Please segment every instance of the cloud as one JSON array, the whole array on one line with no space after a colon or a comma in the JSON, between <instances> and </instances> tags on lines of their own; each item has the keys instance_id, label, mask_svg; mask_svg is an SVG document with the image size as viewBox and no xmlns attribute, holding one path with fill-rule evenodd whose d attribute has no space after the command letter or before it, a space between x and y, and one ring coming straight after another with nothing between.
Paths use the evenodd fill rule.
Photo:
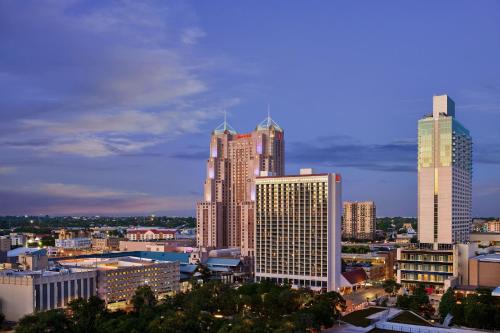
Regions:
<instances>
[{"instance_id":1,"label":"cloud","mask_svg":"<svg viewBox=\"0 0 500 333\"><path fill-rule=\"evenodd\" d=\"M0 175L4 175L11 174L16 172L16 168L14 167L0 166Z\"/></svg>"},{"instance_id":2,"label":"cloud","mask_svg":"<svg viewBox=\"0 0 500 333\"><path fill-rule=\"evenodd\" d=\"M309 164L314 164L338 167L354 168L374 171L393 172L416 172L416 166L417 146L414 140L409 140L397 141L385 144L365 144L349 140L344 140L324 139L307 143L295 143L288 145L287 155L288 161L294 164L299 164L303 166Z\"/></svg>"},{"instance_id":3,"label":"cloud","mask_svg":"<svg viewBox=\"0 0 500 333\"><path fill-rule=\"evenodd\" d=\"M194 211L194 202L200 198L192 194L176 196L154 196L146 193L129 191L124 191L100 187L59 183L43 183L36 186L26 186L18 188L0 188L0 201L5 203L0 209L0 214L11 215L25 214L72 215L129 215L162 212L160 213L190 212Z\"/></svg>"},{"instance_id":4,"label":"cloud","mask_svg":"<svg viewBox=\"0 0 500 333\"><path fill-rule=\"evenodd\" d=\"M202 38L206 36L206 33L200 29L196 27L191 27L185 30L184 30L182 34L181 39L184 44L193 45L197 43L198 39Z\"/></svg>"},{"instance_id":5,"label":"cloud","mask_svg":"<svg viewBox=\"0 0 500 333\"><path fill-rule=\"evenodd\" d=\"M102 157L120 154L134 154L184 134L196 133L206 121L219 116L222 109L238 103L238 99L212 100L208 94L210 88L203 76L206 68L214 65L208 60L191 56L192 45L206 34L193 24L193 15L186 6L177 6L160 1L144 2L125 1L118 3L104 1L92 4L79 1L42 3L34 1L21 5L15 2L0 2L2 53L0 60L0 88L3 93L0 104L0 131L4 137L0 144L8 148L29 149L45 154L61 153L91 157Z\"/></svg>"}]
</instances>

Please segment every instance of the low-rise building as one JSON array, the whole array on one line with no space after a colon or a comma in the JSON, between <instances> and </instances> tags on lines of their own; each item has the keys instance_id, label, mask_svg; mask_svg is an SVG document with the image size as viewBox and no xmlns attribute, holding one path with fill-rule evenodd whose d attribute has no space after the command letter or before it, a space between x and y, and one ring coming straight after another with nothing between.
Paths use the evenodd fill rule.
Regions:
<instances>
[{"instance_id":1,"label":"low-rise building","mask_svg":"<svg viewBox=\"0 0 500 333\"><path fill-rule=\"evenodd\" d=\"M486 222L486 231L489 232L493 232L500 233L500 220L491 220Z\"/></svg>"},{"instance_id":2,"label":"low-rise building","mask_svg":"<svg viewBox=\"0 0 500 333\"><path fill-rule=\"evenodd\" d=\"M190 252L195 250L196 240L194 239L168 239L170 240L146 241L137 241L121 240L119 243L119 251L142 251L165 252Z\"/></svg>"},{"instance_id":3,"label":"low-rise building","mask_svg":"<svg viewBox=\"0 0 500 333\"><path fill-rule=\"evenodd\" d=\"M68 249L87 249L91 247L92 243L90 238L84 238L86 237L82 238L78 238L60 239L56 239L55 241L55 245L57 248Z\"/></svg>"},{"instance_id":4,"label":"low-rise building","mask_svg":"<svg viewBox=\"0 0 500 333\"><path fill-rule=\"evenodd\" d=\"M412 290L419 284L423 284L430 292L441 294L445 292L449 287L453 287L458 285L469 284L467 270L468 272L469 259L477 254L478 249L477 244L439 244L416 244L405 249L399 248L397 251L397 256L399 267L397 274L397 280L405 289Z\"/></svg>"},{"instance_id":5,"label":"low-rise building","mask_svg":"<svg viewBox=\"0 0 500 333\"><path fill-rule=\"evenodd\" d=\"M5 315L5 319L9 321L17 321L24 316L34 312L66 307L69 301L78 298L88 299L91 296L96 294L96 271L84 269L60 269L62 270L26 271L8 270L0 271L0 311Z\"/></svg>"},{"instance_id":6,"label":"low-rise building","mask_svg":"<svg viewBox=\"0 0 500 333\"><path fill-rule=\"evenodd\" d=\"M175 239L177 234L177 230L173 229L159 229L161 228L151 229L138 228L136 229L128 229L126 236L128 240L135 241L149 241L158 240Z\"/></svg>"},{"instance_id":7,"label":"low-rise building","mask_svg":"<svg viewBox=\"0 0 500 333\"><path fill-rule=\"evenodd\" d=\"M124 238L111 237L108 237L104 238L92 238L91 242L91 246L93 250L100 251L118 251L120 248L120 241L124 241Z\"/></svg>"},{"instance_id":8,"label":"low-rise building","mask_svg":"<svg viewBox=\"0 0 500 333\"><path fill-rule=\"evenodd\" d=\"M490 253L486 254L482 254L469 259L468 272L468 285L478 287L496 287L500 286L500 253Z\"/></svg>"},{"instance_id":9,"label":"low-rise building","mask_svg":"<svg viewBox=\"0 0 500 333\"><path fill-rule=\"evenodd\" d=\"M11 246L14 247L21 246L25 246L27 242L28 238L26 235L22 234L14 233L10 233Z\"/></svg>"},{"instance_id":10,"label":"low-rise building","mask_svg":"<svg viewBox=\"0 0 500 333\"><path fill-rule=\"evenodd\" d=\"M180 288L179 282L180 278L179 262L175 261L162 261L129 256L112 258L92 257L76 259L69 259L59 260L58 263L64 267L77 267L97 270L98 285L98 296L108 303L124 301L130 301L139 286L148 285L158 297L164 294L179 292Z\"/></svg>"}]
</instances>

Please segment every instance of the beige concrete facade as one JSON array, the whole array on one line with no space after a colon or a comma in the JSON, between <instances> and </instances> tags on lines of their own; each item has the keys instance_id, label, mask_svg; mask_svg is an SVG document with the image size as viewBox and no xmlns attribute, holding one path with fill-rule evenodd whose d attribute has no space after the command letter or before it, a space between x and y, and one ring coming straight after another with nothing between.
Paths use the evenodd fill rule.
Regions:
<instances>
[{"instance_id":1,"label":"beige concrete facade","mask_svg":"<svg viewBox=\"0 0 500 333\"><path fill-rule=\"evenodd\" d=\"M96 271L90 270L71 269L57 272L53 271L4 271L0 272L0 301L1 311L9 321L17 321L24 316L32 313L36 311L40 311L61 308L65 307L69 301L78 298L82 298L86 299L96 294Z\"/></svg>"},{"instance_id":2,"label":"beige concrete facade","mask_svg":"<svg viewBox=\"0 0 500 333\"><path fill-rule=\"evenodd\" d=\"M468 285L480 287L491 287L495 288L500 286L500 254L491 254L489 255L485 255L474 257L469 260L469 275L468 277L469 281Z\"/></svg>"},{"instance_id":3,"label":"beige concrete facade","mask_svg":"<svg viewBox=\"0 0 500 333\"><path fill-rule=\"evenodd\" d=\"M211 137L209 158L207 162L207 176L204 186L204 201L197 203L197 245L206 248L240 247L243 256L253 256L254 250L254 242L253 238L255 206L255 177L264 171L270 175L284 175L284 132L269 116L265 121L258 125L255 130L247 134L238 134L225 122L214 131Z\"/></svg>"},{"instance_id":4,"label":"beige concrete facade","mask_svg":"<svg viewBox=\"0 0 500 333\"><path fill-rule=\"evenodd\" d=\"M359 202L347 201L343 203L342 235L342 238L346 239L369 240L373 240L375 233L376 211L376 204L372 201Z\"/></svg>"},{"instance_id":5,"label":"beige concrete facade","mask_svg":"<svg viewBox=\"0 0 500 333\"><path fill-rule=\"evenodd\" d=\"M159 261L141 258L126 256L128 257L106 258L66 259L58 262L65 267L82 267L90 269L94 269L97 271L98 285L97 293L99 297L109 303L121 301L130 301L138 286L149 285L157 296L168 293L174 293L180 291L180 275L179 262Z\"/></svg>"},{"instance_id":6,"label":"beige concrete facade","mask_svg":"<svg viewBox=\"0 0 500 333\"><path fill-rule=\"evenodd\" d=\"M341 180L339 174L303 174L295 176L271 177L260 177L256 179L256 216L255 237L256 241L255 264L255 276L257 281L269 279L277 283L283 283L287 281L293 286L315 289L336 290L340 287L341 218L342 207L341 198Z\"/></svg>"}]
</instances>

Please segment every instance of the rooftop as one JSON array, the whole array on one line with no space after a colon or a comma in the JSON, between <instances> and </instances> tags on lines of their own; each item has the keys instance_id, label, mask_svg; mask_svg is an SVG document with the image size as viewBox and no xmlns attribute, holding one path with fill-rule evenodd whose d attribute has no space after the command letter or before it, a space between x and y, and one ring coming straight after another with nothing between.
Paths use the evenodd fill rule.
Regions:
<instances>
[{"instance_id":1,"label":"rooftop","mask_svg":"<svg viewBox=\"0 0 500 333\"><path fill-rule=\"evenodd\" d=\"M101 258L97 257L91 258L67 259L58 261L59 264L66 267L75 267L92 268L96 268L99 270L110 270L129 267L136 267L149 266L159 262L165 262L152 259L138 258L140 257L124 256L126 257L108 258Z\"/></svg>"},{"instance_id":2,"label":"rooftop","mask_svg":"<svg viewBox=\"0 0 500 333\"><path fill-rule=\"evenodd\" d=\"M283 131L281 127L268 115L262 122L257 125L257 130L266 130L272 128L273 128L278 131L282 132Z\"/></svg>"},{"instance_id":3,"label":"rooftop","mask_svg":"<svg viewBox=\"0 0 500 333\"><path fill-rule=\"evenodd\" d=\"M487 254L479 255L473 258L474 259L476 259L482 262L496 262L500 263L500 253L490 253L492 254Z\"/></svg>"}]
</instances>

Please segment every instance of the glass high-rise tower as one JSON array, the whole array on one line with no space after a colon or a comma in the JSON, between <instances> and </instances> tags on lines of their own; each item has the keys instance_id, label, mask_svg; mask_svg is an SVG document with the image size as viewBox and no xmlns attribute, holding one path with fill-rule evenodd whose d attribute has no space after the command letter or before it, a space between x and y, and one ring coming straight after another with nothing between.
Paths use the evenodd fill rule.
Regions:
<instances>
[{"instance_id":1,"label":"glass high-rise tower","mask_svg":"<svg viewBox=\"0 0 500 333\"><path fill-rule=\"evenodd\" d=\"M435 244L443 244L462 243L468 241L472 218L472 140L468 130L455 119L455 104L451 98L446 95L433 96L433 113L419 120L418 127L418 235L420 243Z\"/></svg>"}]
</instances>

